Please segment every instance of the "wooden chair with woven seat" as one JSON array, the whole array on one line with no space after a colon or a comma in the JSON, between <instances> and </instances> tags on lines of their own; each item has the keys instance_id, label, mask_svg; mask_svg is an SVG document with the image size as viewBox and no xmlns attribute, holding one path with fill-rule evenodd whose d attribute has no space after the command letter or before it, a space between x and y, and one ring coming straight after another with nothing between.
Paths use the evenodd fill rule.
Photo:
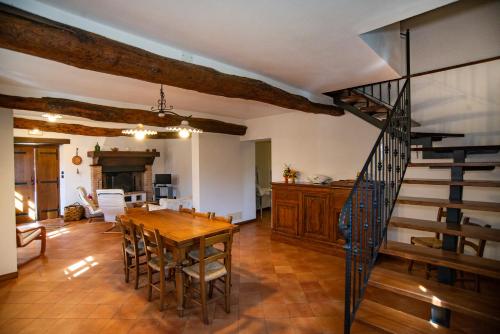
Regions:
<instances>
[{"instance_id":1,"label":"wooden chair with woven seat","mask_svg":"<svg viewBox=\"0 0 500 334\"><path fill-rule=\"evenodd\" d=\"M139 286L140 266L146 264L146 261L140 262L140 257L145 256L144 243L142 239L138 235L138 231L137 226L133 224L130 220L123 216L121 217L117 217L117 222L122 233L122 249L124 262L125 282L128 283L131 269L135 269L135 289L138 289Z\"/></svg>"},{"instance_id":2,"label":"wooden chair with woven seat","mask_svg":"<svg viewBox=\"0 0 500 334\"><path fill-rule=\"evenodd\" d=\"M193 217L199 217L209 219L211 218L212 214L211 212L199 212L193 211Z\"/></svg>"},{"instance_id":3,"label":"wooden chair with woven seat","mask_svg":"<svg viewBox=\"0 0 500 334\"><path fill-rule=\"evenodd\" d=\"M411 237L410 242L412 245L416 245L430 248L441 249L442 245L441 234L439 233L435 233L435 237ZM438 210L436 221L441 223L447 216L447 212L441 206ZM431 271L434 267L430 264L426 264L426 279L430 278ZM410 260L408 267L408 272L411 273L413 269L414 260ZM462 218L463 214L461 214L460 221Z\"/></svg>"},{"instance_id":4,"label":"wooden chair with woven seat","mask_svg":"<svg viewBox=\"0 0 500 334\"><path fill-rule=\"evenodd\" d=\"M152 289L156 289L160 294L160 311L163 311L166 289L166 280L173 280L174 276L175 263L171 252L167 251L164 244L163 239L157 229L153 231L146 230L141 223L140 228L141 234L144 241L147 265L148 283L148 301L152 301ZM159 273L159 282L153 282L153 276L155 273Z\"/></svg>"},{"instance_id":5,"label":"wooden chair with woven seat","mask_svg":"<svg viewBox=\"0 0 500 334\"><path fill-rule=\"evenodd\" d=\"M465 247L470 247L477 257L483 257L484 251L486 244L486 240L480 240L476 243L463 236L461 236L459 240L458 252L462 255L465 251ZM456 278L456 281L462 283L462 287L465 288L465 282L470 281L474 282L474 289L476 292L480 292L480 280L478 274L472 274L475 276L472 278L466 278L463 271L458 271L457 273L459 277ZM470 222L470 217L464 217L463 225L482 226L476 223ZM491 228L491 225L487 224L483 228Z\"/></svg>"},{"instance_id":6,"label":"wooden chair with woven seat","mask_svg":"<svg viewBox=\"0 0 500 334\"><path fill-rule=\"evenodd\" d=\"M181 213L189 214L193 214L197 211L196 210L195 208L185 208L181 205L179 205L179 207L178 211Z\"/></svg>"},{"instance_id":7,"label":"wooden chair with woven seat","mask_svg":"<svg viewBox=\"0 0 500 334\"><path fill-rule=\"evenodd\" d=\"M192 300L200 304L202 309L202 317L205 324L209 324L208 313L208 302L207 285L222 277L226 277L231 274L231 269L229 261L231 252L232 236L230 232L223 233L208 237L200 237L199 250L200 259L198 263L182 268L186 277L185 282L187 290L185 301ZM225 312L230 313L230 280L224 279L224 289L214 286L223 295L210 299L213 301L224 297ZM214 255L206 256L205 249L221 242L224 246L224 250ZM199 300L193 297L195 293L199 295ZM194 288L196 283L199 283L199 289ZM222 264L219 260L223 260Z\"/></svg>"},{"instance_id":8,"label":"wooden chair with woven seat","mask_svg":"<svg viewBox=\"0 0 500 334\"><path fill-rule=\"evenodd\" d=\"M220 221L225 222L231 224L232 222L232 216L215 216L215 213L211 213L208 218L215 221ZM205 250L205 256L211 256L221 252L220 250L213 246L207 246ZM199 250L198 248L191 250L188 254L188 255L193 261L198 262L200 257Z\"/></svg>"}]
</instances>

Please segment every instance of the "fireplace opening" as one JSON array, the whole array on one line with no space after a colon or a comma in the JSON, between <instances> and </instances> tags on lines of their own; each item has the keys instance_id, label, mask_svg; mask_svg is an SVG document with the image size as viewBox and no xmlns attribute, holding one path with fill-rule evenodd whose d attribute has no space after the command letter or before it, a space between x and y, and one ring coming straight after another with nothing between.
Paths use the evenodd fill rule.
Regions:
<instances>
[{"instance_id":1,"label":"fireplace opening","mask_svg":"<svg viewBox=\"0 0 500 334\"><path fill-rule=\"evenodd\" d=\"M123 189L124 192L128 192L143 191L143 172L103 172L103 189Z\"/></svg>"}]
</instances>

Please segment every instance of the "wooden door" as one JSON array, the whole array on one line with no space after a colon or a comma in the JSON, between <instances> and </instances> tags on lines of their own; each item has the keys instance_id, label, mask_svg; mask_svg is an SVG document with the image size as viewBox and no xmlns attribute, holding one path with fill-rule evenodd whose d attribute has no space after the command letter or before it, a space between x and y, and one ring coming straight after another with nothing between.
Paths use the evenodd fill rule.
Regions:
<instances>
[{"instance_id":1,"label":"wooden door","mask_svg":"<svg viewBox=\"0 0 500 334\"><path fill-rule=\"evenodd\" d=\"M329 192L309 192L303 194L303 214L301 234L307 238L323 241L331 241L331 216L329 211L331 207L330 203L331 199Z\"/></svg>"},{"instance_id":2,"label":"wooden door","mask_svg":"<svg viewBox=\"0 0 500 334\"><path fill-rule=\"evenodd\" d=\"M14 149L15 159L15 199L16 219L16 223L20 223L37 219L36 211L35 188L34 159L34 148L30 146L19 145L15 145Z\"/></svg>"},{"instance_id":3,"label":"wooden door","mask_svg":"<svg viewBox=\"0 0 500 334\"><path fill-rule=\"evenodd\" d=\"M272 206L273 210L273 230L282 233L293 236L297 236L298 235L300 211L300 200L298 192L285 190L281 191L279 190L273 191L273 202Z\"/></svg>"},{"instance_id":4,"label":"wooden door","mask_svg":"<svg viewBox=\"0 0 500 334\"><path fill-rule=\"evenodd\" d=\"M35 161L36 171L36 187L37 199L38 219L42 220L51 217L57 217L60 211L59 208L59 157L58 146L41 146L36 148L36 157Z\"/></svg>"}]
</instances>

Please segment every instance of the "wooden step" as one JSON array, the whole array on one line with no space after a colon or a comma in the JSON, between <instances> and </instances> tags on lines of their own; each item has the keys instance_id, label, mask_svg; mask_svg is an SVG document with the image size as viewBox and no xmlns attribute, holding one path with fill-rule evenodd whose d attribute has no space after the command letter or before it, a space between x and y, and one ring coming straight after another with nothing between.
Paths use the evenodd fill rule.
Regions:
<instances>
[{"instance_id":1,"label":"wooden step","mask_svg":"<svg viewBox=\"0 0 500 334\"><path fill-rule=\"evenodd\" d=\"M387 247L383 244L380 248L379 253L417 261L450 268L463 271L494 278L500 280L500 261L493 260L470 255L458 254L455 252L419 246L393 241L387 241Z\"/></svg>"},{"instance_id":2,"label":"wooden step","mask_svg":"<svg viewBox=\"0 0 500 334\"><path fill-rule=\"evenodd\" d=\"M412 197L400 196L397 200L398 203L411 205L430 206L437 207L456 208L483 211L500 212L500 203L488 202L471 201L467 201L453 202L447 199L428 198L420 197Z\"/></svg>"},{"instance_id":3,"label":"wooden step","mask_svg":"<svg viewBox=\"0 0 500 334\"><path fill-rule=\"evenodd\" d=\"M421 167L442 168L460 167L469 168L481 167L490 168L494 168L500 166L499 160L494 162L466 162L462 163L450 162L427 162L409 163L408 167Z\"/></svg>"},{"instance_id":4,"label":"wooden step","mask_svg":"<svg viewBox=\"0 0 500 334\"><path fill-rule=\"evenodd\" d=\"M412 132L411 134L411 138L413 139L431 137L432 141L440 141L444 138L451 137L462 137L466 136L464 134L456 133L449 133L429 132Z\"/></svg>"},{"instance_id":5,"label":"wooden step","mask_svg":"<svg viewBox=\"0 0 500 334\"><path fill-rule=\"evenodd\" d=\"M377 105L371 105L373 106L363 107L359 107L360 111L367 113L386 113L387 111L387 109L381 106Z\"/></svg>"},{"instance_id":6,"label":"wooden step","mask_svg":"<svg viewBox=\"0 0 500 334\"><path fill-rule=\"evenodd\" d=\"M427 147L413 147L411 151L425 151L445 153L451 153L455 151L464 151L468 154L483 154L496 153L500 151L500 145L482 145L480 146L453 146L447 147L449 146Z\"/></svg>"},{"instance_id":7,"label":"wooden step","mask_svg":"<svg viewBox=\"0 0 500 334\"><path fill-rule=\"evenodd\" d=\"M457 333L457 332L440 326L436 324L432 324L427 320L420 318L392 308L375 302L368 299L364 299L356 314L356 321L379 328L389 333L398 334L418 334L441 333Z\"/></svg>"},{"instance_id":8,"label":"wooden step","mask_svg":"<svg viewBox=\"0 0 500 334\"><path fill-rule=\"evenodd\" d=\"M359 95L351 95L349 96L341 97L340 100L346 103L350 104L362 102L366 102L367 100L367 98L363 96Z\"/></svg>"},{"instance_id":9,"label":"wooden step","mask_svg":"<svg viewBox=\"0 0 500 334\"><path fill-rule=\"evenodd\" d=\"M491 241L500 242L500 229L486 228L486 227L470 225L459 225L458 229L449 228L445 222L442 222L403 217L391 217L390 226L395 227L411 229L415 230L433 232L457 236L461 236Z\"/></svg>"},{"instance_id":10,"label":"wooden step","mask_svg":"<svg viewBox=\"0 0 500 334\"><path fill-rule=\"evenodd\" d=\"M478 318L500 322L500 308L498 308L500 300L492 296L482 295L475 292L457 288L419 277L400 273L390 270L383 269L379 267L375 267L370 276L369 285L381 289L429 303L433 305L443 307Z\"/></svg>"},{"instance_id":11,"label":"wooden step","mask_svg":"<svg viewBox=\"0 0 500 334\"><path fill-rule=\"evenodd\" d=\"M452 181L448 179L414 179L408 178L403 180L403 183L410 184L438 185L456 185L461 186L484 187L500 187L500 181L490 180L472 180L456 181Z\"/></svg>"}]
</instances>

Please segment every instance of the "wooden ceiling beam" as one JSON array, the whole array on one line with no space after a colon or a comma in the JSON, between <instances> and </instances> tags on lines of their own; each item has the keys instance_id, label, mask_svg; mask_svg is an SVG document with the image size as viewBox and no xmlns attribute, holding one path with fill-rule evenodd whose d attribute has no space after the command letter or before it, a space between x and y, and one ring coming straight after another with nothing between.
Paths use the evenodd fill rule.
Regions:
<instances>
[{"instance_id":1,"label":"wooden ceiling beam","mask_svg":"<svg viewBox=\"0 0 500 334\"><path fill-rule=\"evenodd\" d=\"M161 56L84 30L60 23L4 4L0 4L0 47L59 62L84 69L141 80L224 97L258 101L282 107L306 112L339 116L344 114L343 109L330 105L315 103L302 96L290 93L259 80L223 73L211 68Z\"/></svg>"},{"instance_id":2,"label":"wooden ceiling beam","mask_svg":"<svg viewBox=\"0 0 500 334\"><path fill-rule=\"evenodd\" d=\"M52 132L69 134L102 137L119 137L117 136L133 137L122 134L122 129L110 128L94 127L77 124L72 124L56 122L54 123L44 121L22 118L14 117L14 128L31 130L35 128L47 132ZM179 139L178 134L173 132L160 132L156 135L152 136L147 136L147 138L156 139Z\"/></svg>"},{"instance_id":3,"label":"wooden ceiling beam","mask_svg":"<svg viewBox=\"0 0 500 334\"><path fill-rule=\"evenodd\" d=\"M37 98L13 96L0 94L0 106L6 108L37 111L41 112L52 113L85 118L96 121L135 124L142 124L151 126L162 127L179 125L184 118L173 115L168 115L162 118L155 113L139 109L121 108L99 105L66 99L46 97ZM223 122L218 120L192 117L189 120L190 125L201 129L206 132L220 133L234 135L244 135L246 132L246 126L230 123Z\"/></svg>"}]
</instances>

